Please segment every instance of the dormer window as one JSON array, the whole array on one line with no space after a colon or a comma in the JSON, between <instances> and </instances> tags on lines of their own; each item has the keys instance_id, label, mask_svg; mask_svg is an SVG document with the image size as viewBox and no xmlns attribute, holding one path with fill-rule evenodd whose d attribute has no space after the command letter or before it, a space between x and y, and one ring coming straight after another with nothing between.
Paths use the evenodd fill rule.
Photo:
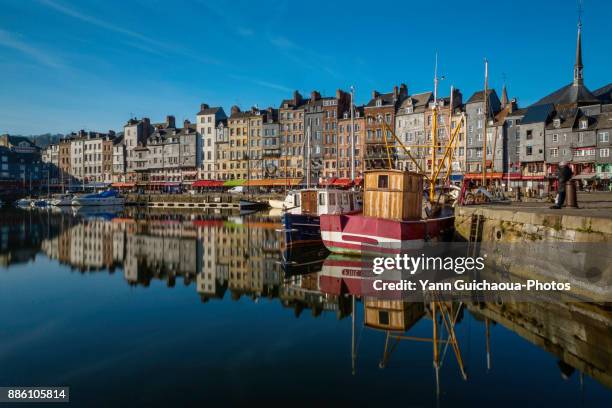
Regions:
<instances>
[{"instance_id":1,"label":"dormer window","mask_svg":"<svg viewBox=\"0 0 612 408\"><path fill-rule=\"evenodd\" d=\"M409 106L411 107L409 107L406 109L407 113L413 113L413 107Z\"/></svg>"},{"instance_id":2,"label":"dormer window","mask_svg":"<svg viewBox=\"0 0 612 408\"><path fill-rule=\"evenodd\" d=\"M555 128L559 128L560 126L560 119L554 119L553 123Z\"/></svg>"},{"instance_id":3,"label":"dormer window","mask_svg":"<svg viewBox=\"0 0 612 408\"><path fill-rule=\"evenodd\" d=\"M588 121L585 119L584 119L580 121L580 129L586 129L588 126Z\"/></svg>"},{"instance_id":4,"label":"dormer window","mask_svg":"<svg viewBox=\"0 0 612 408\"><path fill-rule=\"evenodd\" d=\"M377 107L381 107L382 105L382 101L381 99L377 99L376 101L376 105Z\"/></svg>"},{"instance_id":5,"label":"dormer window","mask_svg":"<svg viewBox=\"0 0 612 408\"><path fill-rule=\"evenodd\" d=\"M345 119L349 118L348 117L348 112L344 112L343 117Z\"/></svg>"}]
</instances>

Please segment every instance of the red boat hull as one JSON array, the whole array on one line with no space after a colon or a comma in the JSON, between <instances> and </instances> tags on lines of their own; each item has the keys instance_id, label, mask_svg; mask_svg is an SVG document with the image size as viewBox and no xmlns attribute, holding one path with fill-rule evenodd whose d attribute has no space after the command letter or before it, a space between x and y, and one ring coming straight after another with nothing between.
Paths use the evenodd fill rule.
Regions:
<instances>
[{"instance_id":1,"label":"red boat hull","mask_svg":"<svg viewBox=\"0 0 612 408\"><path fill-rule=\"evenodd\" d=\"M320 215L321 234L324 245L333 253L360 255L366 253L397 253L407 250L420 248L424 242L439 240L451 234L454 228L454 216L411 221L400 221L364 216L360 214L347 214L343 215Z\"/></svg>"}]
</instances>

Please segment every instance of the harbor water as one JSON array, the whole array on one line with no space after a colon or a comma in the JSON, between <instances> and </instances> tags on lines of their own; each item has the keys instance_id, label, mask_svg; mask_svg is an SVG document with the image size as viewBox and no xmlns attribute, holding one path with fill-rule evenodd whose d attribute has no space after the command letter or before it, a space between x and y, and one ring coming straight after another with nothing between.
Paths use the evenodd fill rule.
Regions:
<instances>
[{"instance_id":1,"label":"harbor water","mask_svg":"<svg viewBox=\"0 0 612 408\"><path fill-rule=\"evenodd\" d=\"M328 260L331 256L321 246L288 251L283 242L279 217L262 212L243 216L212 213L159 210L103 209L72 211L0 209L0 386L69 386L71 403L77 406L163 406L252 403L310 406L316 404L438 406L608 406L612 403L612 339L610 310L598 304L448 303L443 306L456 323L451 337L432 303L375 302L352 291ZM441 344L436 354L433 344Z\"/></svg>"}]
</instances>

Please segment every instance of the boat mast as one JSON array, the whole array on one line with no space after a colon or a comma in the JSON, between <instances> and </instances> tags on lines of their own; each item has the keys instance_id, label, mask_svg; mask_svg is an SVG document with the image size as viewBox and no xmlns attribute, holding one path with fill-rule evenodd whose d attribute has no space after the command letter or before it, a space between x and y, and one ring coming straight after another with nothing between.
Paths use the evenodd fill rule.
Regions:
<instances>
[{"instance_id":1,"label":"boat mast","mask_svg":"<svg viewBox=\"0 0 612 408\"><path fill-rule=\"evenodd\" d=\"M306 181L306 188L310 188L311 169L310 156L310 136L311 132L310 125L309 125L306 130L307 130L306 139L306 146L307 144L306 151L307 168Z\"/></svg>"},{"instance_id":2,"label":"boat mast","mask_svg":"<svg viewBox=\"0 0 612 408\"><path fill-rule=\"evenodd\" d=\"M483 143L482 166L482 186L485 187L486 185L486 168L487 146L487 131L488 111L487 107L488 103L488 62L485 58L485 70L484 93L484 113L483 136Z\"/></svg>"},{"instance_id":3,"label":"boat mast","mask_svg":"<svg viewBox=\"0 0 612 408\"><path fill-rule=\"evenodd\" d=\"M436 182L435 178L437 173L436 168L437 167L436 162L437 128L437 102L438 104L437 95L438 83L439 79L437 74L438 62L438 57L436 52L434 74L434 98L432 108L432 135L431 140L432 156L432 165L431 167L429 197L430 203L434 203L435 199L435 188Z\"/></svg>"},{"instance_id":4,"label":"boat mast","mask_svg":"<svg viewBox=\"0 0 612 408\"><path fill-rule=\"evenodd\" d=\"M287 164L288 158L288 146L287 148L288 142L288 124L286 124L285 132L284 145L285 156L284 159L284 166L285 186L285 194L286 194L288 187L289 180L288 179L287 168L288 162Z\"/></svg>"},{"instance_id":5,"label":"boat mast","mask_svg":"<svg viewBox=\"0 0 612 408\"><path fill-rule=\"evenodd\" d=\"M351 173L351 180L354 184L355 178L355 150L354 127L354 86L351 85L350 88L351 92L350 107L351 122L350 123L351 129L350 134L351 142L350 147L351 145L351 165L350 169Z\"/></svg>"}]
</instances>

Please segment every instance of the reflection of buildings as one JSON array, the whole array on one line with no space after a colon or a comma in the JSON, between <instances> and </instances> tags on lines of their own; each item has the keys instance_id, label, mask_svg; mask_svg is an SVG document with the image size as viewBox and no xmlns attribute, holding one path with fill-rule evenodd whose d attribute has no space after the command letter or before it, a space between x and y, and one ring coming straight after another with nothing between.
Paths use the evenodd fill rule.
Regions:
<instances>
[{"instance_id":1,"label":"reflection of buildings","mask_svg":"<svg viewBox=\"0 0 612 408\"><path fill-rule=\"evenodd\" d=\"M558 357L561 375L566 376L576 370L586 374L608 387L612 387L612 337L609 332L612 325L612 315L593 304L541 302L537 303L516 302L504 302L503 304L491 303L483 303L476 306L469 306L469 310L478 318L496 322L542 349ZM491 344L492 349L495 350L495 344ZM491 353L494 361L495 354Z\"/></svg>"},{"instance_id":2,"label":"reflection of buildings","mask_svg":"<svg viewBox=\"0 0 612 408\"><path fill-rule=\"evenodd\" d=\"M435 376L443 370L443 361L451 360L449 375L466 377L461 358L465 332L454 328L464 324L466 307L473 317L469 322L483 325L486 333L504 327L558 358L561 374L567 377L574 371L587 374L608 387L612 386L610 371L612 357L611 318L608 312L597 305L542 303L465 304L437 301L432 297L421 303L377 299L362 290L361 277L352 257L344 266L342 257L330 256L323 265L315 253L304 258L305 265L293 264L292 273L282 274L281 247L276 231L277 225L262 216L231 219L204 219L200 216L154 217L148 213L141 219L85 220L79 224L62 219L48 221L28 219L36 213L23 213L21 218L6 219L0 226L0 254L3 260L29 259L42 248L49 256L82 270L105 270L122 264L125 279L132 285L148 286L157 279L172 287L180 277L187 286L193 283L202 301L226 298L230 299L267 297L276 299L298 317L304 313L319 316L353 317L353 344L358 344L360 335L357 329L363 309L363 333L382 333L376 344L380 357L377 362L383 369L394 357L394 349L408 348L407 341L426 342L431 345ZM487 356L487 370L506 369L496 365L497 336L486 337L480 352ZM353 367L357 374L358 349L353 345ZM486 366L482 365L471 369L484 370Z\"/></svg>"},{"instance_id":3,"label":"reflection of buildings","mask_svg":"<svg viewBox=\"0 0 612 408\"><path fill-rule=\"evenodd\" d=\"M255 298L262 296L277 296L281 278L279 261L280 257L280 244L276 238L278 225L265 219L204 219L181 216L157 217L152 216L144 219L115 218L111 221L100 219L89 219L65 229L55 238L46 242L43 247L48 256L82 271L109 269L113 270L116 265L122 265L125 280L130 284L149 286L154 279L166 281L167 286L173 286L179 276L186 285L196 283L196 289L203 301L213 298L222 298L228 288L235 300L245 295Z\"/></svg>"},{"instance_id":4,"label":"reflection of buildings","mask_svg":"<svg viewBox=\"0 0 612 408\"><path fill-rule=\"evenodd\" d=\"M58 254L59 246L55 242L62 225L72 223L72 220L61 215L55 214L8 209L3 209L0 213L0 266L7 267L14 264L32 261L41 248L47 253Z\"/></svg>"}]
</instances>

